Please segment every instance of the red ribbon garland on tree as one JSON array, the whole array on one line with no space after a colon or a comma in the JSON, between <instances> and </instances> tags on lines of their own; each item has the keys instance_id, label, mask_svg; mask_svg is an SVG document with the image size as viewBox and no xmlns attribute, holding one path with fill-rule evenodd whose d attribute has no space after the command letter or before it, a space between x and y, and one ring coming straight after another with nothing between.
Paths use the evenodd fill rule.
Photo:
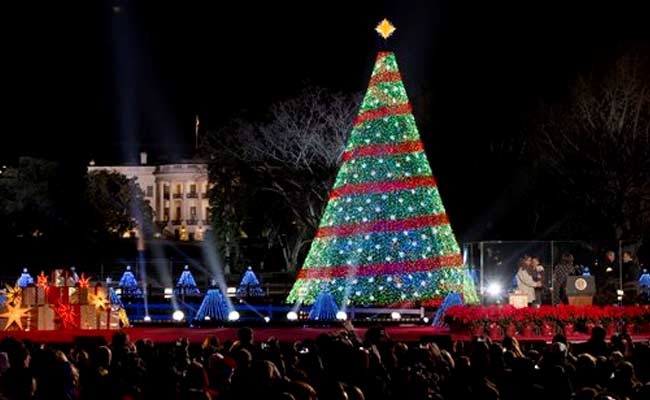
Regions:
<instances>
[{"instance_id":1,"label":"red ribbon garland on tree","mask_svg":"<svg viewBox=\"0 0 650 400\"><path fill-rule=\"evenodd\" d=\"M378 232L399 231L411 229L417 229L429 226L438 226L444 224L448 224L449 220L447 215L445 213L441 214L427 215L397 220L381 220L350 225L345 225L322 227L316 232L316 237L342 237L351 236L359 234Z\"/></svg>"},{"instance_id":2,"label":"red ribbon garland on tree","mask_svg":"<svg viewBox=\"0 0 650 400\"><path fill-rule=\"evenodd\" d=\"M353 266L342 266L308 267L301 269L297 276L297 279L319 279L338 278L352 276L365 276L388 275L427 272L437 269L448 267L460 267L464 264L462 256L460 253L451 255L418 260Z\"/></svg>"},{"instance_id":3,"label":"red ribbon garland on tree","mask_svg":"<svg viewBox=\"0 0 650 400\"><path fill-rule=\"evenodd\" d=\"M424 146L420 140L413 140L415 141L410 141L393 144L376 144L357 147L345 152L342 157L343 162L362 157L400 154L414 152L424 150Z\"/></svg>"},{"instance_id":4,"label":"red ribbon garland on tree","mask_svg":"<svg viewBox=\"0 0 650 400\"><path fill-rule=\"evenodd\" d=\"M425 176L423 177L412 177L403 179L377 182L370 182L355 184L350 184L341 186L332 190L329 197L330 200L346 195L351 195L375 193L380 193L399 190L414 189L422 187L437 187L436 179L432 176Z\"/></svg>"},{"instance_id":5,"label":"red ribbon garland on tree","mask_svg":"<svg viewBox=\"0 0 650 400\"><path fill-rule=\"evenodd\" d=\"M355 119L353 126L355 127L360 124L367 121L376 119L388 116L408 114L412 113L412 106L408 103L392 106L387 106L363 112Z\"/></svg>"}]
</instances>

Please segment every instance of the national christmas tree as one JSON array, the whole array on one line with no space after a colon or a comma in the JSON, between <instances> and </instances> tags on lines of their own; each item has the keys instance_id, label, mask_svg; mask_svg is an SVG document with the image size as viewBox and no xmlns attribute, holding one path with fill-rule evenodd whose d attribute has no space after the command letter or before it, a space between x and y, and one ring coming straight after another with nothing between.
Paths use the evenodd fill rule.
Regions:
<instances>
[{"instance_id":1,"label":"national christmas tree","mask_svg":"<svg viewBox=\"0 0 650 400\"><path fill-rule=\"evenodd\" d=\"M390 52L380 52L377 57L368 88L353 126L329 200L309 252L288 298L289 303L313 304L319 293L326 291L333 294L338 304L379 305L438 304L449 293L461 293L466 304L478 301L474 286L460 252L421 141L394 54Z\"/></svg>"},{"instance_id":2,"label":"national christmas tree","mask_svg":"<svg viewBox=\"0 0 650 400\"><path fill-rule=\"evenodd\" d=\"M199 295L200 291L192 274L189 269L188 265L185 265L184 269L177 283L175 290L175 294L190 295Z\"/></svg>"},{"instance_id":3,"label":"national christmas tree","mask_svg":"<svg viewBox=\"0 0 650 400\"><path fill-rule=\"evenodd\" d=\"M259 297L264 296L264 292L262 288L258 279L250 266L249 266L242 279L238 288L237 287L236 295L238 298L255 297Z\"/></svg>"}]
</instances>

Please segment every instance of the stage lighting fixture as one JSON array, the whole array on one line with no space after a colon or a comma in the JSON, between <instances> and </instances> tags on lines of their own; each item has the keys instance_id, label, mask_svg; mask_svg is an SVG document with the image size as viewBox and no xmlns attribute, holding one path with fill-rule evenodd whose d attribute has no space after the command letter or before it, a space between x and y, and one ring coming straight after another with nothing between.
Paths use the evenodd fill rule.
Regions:
<instances>
[{"instance_id":1,"label":"stage lighting fixture","mask_svg":"<svg viewBox=\"0 0 650 400\"><path fill-rule=\"evenodd\" d=\"M502 285L496 282L491 282L493 283L488 284L486 291L488 295L494 297L498 297L502 292Z\"/></svg>"},{"instance_id":2,"label":"stage lighting fixture","mask_svg":"<svg viewBox=\"0 0 650 400\"><path fill-rule=\"evenodd\" d=\"M401 314L398 312L394 312L396 311L392 312L391 313L391 319L396 320L400 320L401 318Z\"/></svg>"},{"instance_id":3,"label":"stage lighting fixture","mask_svg":"<svg viewBox=\"0 0 650 400\"><path fill-rule=\"evenodd\" d=\"M116 288L115 290L115 294L119 296L122 294L122 289L120 288Z\"/></svg>"},{"instance_id":4,"label":"stage lighting fixture","mask_svg":"<svg viewBox=\"0 0 650 400\"><path fill-rule=\"evenodd\" d=\"M292 321L296 321L298 318L298 314L294 311L289 311L286 316L287 320Z\"/></svg>"},{"instance_id":5,"label":"stage lighting fixture","mask_svg":"<svg viewBox=\"0 0 650 400\"><path fill-rule=\"evenodd\" d=\"M268 323L272 320L271 319L269 316L265 316L264 319L265 322Z\"/></svg>"},{"instance_id":6,"label":"stage lighting fixture","mask_svg":"<svg viewBox=\"0 0 650 400\"><path fill-rule=\"evenodd\" d=\"M429 319L428 317L424 317L423 319L423 323L428 324L430 320Z\"/></svg>"},{"instance_id":7,"label":"stage lighting fixture","mask_svg":"<svg viewBox=\"0 0 650 400\"><path fill-rule=\"evenodd\" d=\"M207 314L204 318L205 321L210 321L211 319L212 318L208 315Z\"/></svg>"},{"instance_id":8,"label":"stage lighting fixture","mask_svg":"<svg viewBox=\"0 0 650 400\"><path fill-rule=\"evenodd\" d=\"M173 312L172 317L173 320L178 322L183 321L184 317L185 319L185 315L182 310L177 310Z\"/></svg>"},{"instance_id":9,"label":"stage lighting fixture","mask_svg":"<svg viewBox=\"0 0 650 400\"><path fill-rule=\"evenodd\" d=\"M236 294L236 287L227 287L227 291L226 291L228 295L232 295Z\"/></svg>"},{"instance_id":10,"label":"stage lighting fixture","mask_svg":"<svg viewBox=\"0 0 650 400\"><path fill-rule=\"evenodd\" d=\"M346 312L342 311L338 311L336 314L336 319L340 321L344 321L347 320L348 317Z\"/></svg>"},{"instance_id":11,"label":"stage lighting fixture","mask_svg":"<svg viewBox=\"0 0 650 400\"><path fill-rule=\"evenodd\" d=\"M152 319L149 315L145 315L143 319L144 322L151 322L152 320Z\"/></svg>"},{"instance_id":12,"label":"stage lighting fixture","mask_svg":"<svg viewBox=\"0 0 650 400\"><path fill-rule=\"evenodd\" d=\"M228 315L228 320L231 321L235 321L239 320L240 316L240 315L237 311L233 310Z\"/></svg>"}]
</instances>

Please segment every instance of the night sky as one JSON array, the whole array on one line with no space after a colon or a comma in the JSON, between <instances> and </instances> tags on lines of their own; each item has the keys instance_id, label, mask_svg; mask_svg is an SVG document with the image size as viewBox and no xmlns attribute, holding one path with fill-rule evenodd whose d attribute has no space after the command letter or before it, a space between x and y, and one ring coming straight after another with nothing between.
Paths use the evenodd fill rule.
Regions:
<instances>
[{"instance_id":1,"label":"night sky","mask_svg":"<svg viewBox=\"0 0 650 400\"><path fill-rule=\"evenodd\" d=\"M200 115L201 131L215 128L241 109L261 112L274 100L295 94L306 81L341 91L360 92L366 88L376 51L386 48L395 51L434 170L443 190L465 197L471 177L482 167L473 161L492 139L521 133L525 121L540 100L560 101L578 73L603 68L622 52L632 48L649 54L648 9L616 3L595 6L593 2L513 1L496 2L448 0L412 1L312 1L308 2L144 1L84 1L74 5L63 2L19 5L19 9L5 9L6 31L3 36L3 144L0 148L0 162L13 165L21 154L84 163L92 158L101 164L124 161L146 148L155 159L191 157L194 143L194 114ZM385 16L398 28L386 47L372 29ZM495 181L508 191L509 177L495 177Z\"/></svg>"}]
</instances>

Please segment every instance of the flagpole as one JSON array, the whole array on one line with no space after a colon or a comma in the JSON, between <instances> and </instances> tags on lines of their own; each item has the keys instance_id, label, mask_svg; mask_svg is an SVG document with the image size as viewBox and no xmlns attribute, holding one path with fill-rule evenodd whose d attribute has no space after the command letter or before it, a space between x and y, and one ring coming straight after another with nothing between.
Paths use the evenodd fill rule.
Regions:
<instances>
[{"instance_id":1,"label":"flagpole","mask_svg":"<svg viewBox=\"0 0 650 400\"><path fill-rule=\"evenodd\" d=\"M198 114L196 114L195 117L195 151L199 150L198 149L198 137L199 123L200 125Z\"/></svg>"}]
</instances>

